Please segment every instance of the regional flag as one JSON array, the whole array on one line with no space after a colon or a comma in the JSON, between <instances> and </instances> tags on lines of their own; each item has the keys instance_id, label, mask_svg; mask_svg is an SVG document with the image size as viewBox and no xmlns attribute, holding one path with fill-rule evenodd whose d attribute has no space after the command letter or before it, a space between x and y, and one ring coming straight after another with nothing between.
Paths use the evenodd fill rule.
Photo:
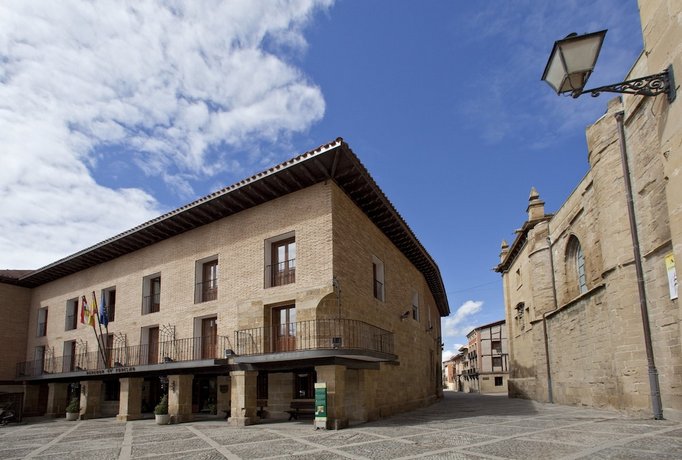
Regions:
<instances>
[{"instance_id":1,"label":"regional flag","mask_svg":"<svg viewBox=\"0 0 682 460\"><path fill-rule=\"evenodd\" d=\"M108 314L108 310L106 304L106 300L105 291L101 291L100 315L99 320L100 324L105 325L103 326L108 327L108 321L109 323Z\"/></svg>"},{"instance_id":2,"label":"regional flag","mask_svg":"<svg viewBox=\"0 0 682 460\"><path fill-rule=\"evenodd\" d=\"M85 324L89 323L90 317L90 313L86 298L83 294L81 301L81 323Z\"/></svg>"}]
</instances>

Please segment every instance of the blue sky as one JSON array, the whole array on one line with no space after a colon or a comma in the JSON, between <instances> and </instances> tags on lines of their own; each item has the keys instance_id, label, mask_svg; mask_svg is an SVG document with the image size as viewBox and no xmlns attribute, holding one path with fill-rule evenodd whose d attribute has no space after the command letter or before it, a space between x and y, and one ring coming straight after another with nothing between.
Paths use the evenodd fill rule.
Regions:
<instances>
[{"instance_id":1,"label":"blue sky","mask_svg":"<svg viewBox=\"0 0 682 460\"><path fill-rule=\"evenodd\" d=\"M609 29L590 87L622 80L643 47L636 0L459 2L453 1L299 0L183 3L130 2L124 9L119 2L3 2L0 6L0 226L0 268L38 268L285 159L341 136L347 141L440 266L453 315L443 321L446 353L454 352L471 327L504 318L501 277L490 269L497 264L501 239L511 242L524 220L530 186L536 186L550 213L557 209L588 169L584 129L604 113L608 97L574 99L556 96L540 78L553 42L569 33Z\"/></svg>"}]
</instances>

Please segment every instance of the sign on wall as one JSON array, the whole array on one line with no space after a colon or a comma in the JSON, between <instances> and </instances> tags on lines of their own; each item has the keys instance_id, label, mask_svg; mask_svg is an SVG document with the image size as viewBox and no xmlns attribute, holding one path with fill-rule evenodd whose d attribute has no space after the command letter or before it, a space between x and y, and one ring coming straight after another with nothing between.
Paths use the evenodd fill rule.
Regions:
<instances>
[{"instance_id":1,"label":"sign on wall","mask_svg":"<svg viewBox=\"0 0 682 460\"><path fill-rule=\"evenodd\" d=\"M678 283L675 266L674 255L671 253L665 256L665 262L668 279L670 295L670 299L678 299Z\"/></svg>"},{"instance_id":2,"label":"sign on wall","mask_svg":"<svg viewBox=\"0 0 682 460\"><path fill-rule=\"evenodd\" d=\"M323 382L314 384L315 398L315 429L326 428L327 416L327 384Z\"/></svg>"}]
</instances>

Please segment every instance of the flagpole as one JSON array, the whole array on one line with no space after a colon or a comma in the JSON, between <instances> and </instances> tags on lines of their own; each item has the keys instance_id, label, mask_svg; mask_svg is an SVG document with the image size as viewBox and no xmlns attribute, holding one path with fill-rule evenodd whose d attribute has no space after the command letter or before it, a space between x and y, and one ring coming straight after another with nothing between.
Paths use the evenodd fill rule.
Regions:
<instances>
[{"instance_id":1,"label":"flagpole","mask_svg":"<svg viewBox=\"0 0 682 460\"><path fill-rule=\"evenodd\" d=\"M95 335L98 348L100 355L103 359L104 363L106 364L106 360L101 346L100 339L97 334L97 331L95 327L94 321L92 317L92 309L87 307L87 300L85 294L82 297L83 312L87 308L88 312L87 313L87 321L92 327Z\"/></svg>"},{"instance_id":2,"label":"flagpole","mask_svg":"<svg viewBox=\"0 0 682 460\"><path fill-rule=\"evenodd\" d=\"M102 334L102 330L101 325L99 311L96 298L95 291L92 291L93 301L93 311L96 317L99 329L100 337L99 335L98 343L100 344L101 348L100 348L103 359L103 364L106 369L108 366L106 352L106 345L104 342L104 338ZM94 322L93 324L93 330L94 328Z\"/></svg>"}]
</instances>

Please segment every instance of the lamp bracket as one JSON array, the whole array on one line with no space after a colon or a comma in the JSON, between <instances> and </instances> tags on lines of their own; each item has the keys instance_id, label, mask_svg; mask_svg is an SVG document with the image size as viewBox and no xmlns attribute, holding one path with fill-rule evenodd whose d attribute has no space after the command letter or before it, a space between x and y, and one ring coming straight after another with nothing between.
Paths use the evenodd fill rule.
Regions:
<instances>
[{"instance_id":1,"label":"lamp bracket","mask_svg":"<svg viewBox=\"0 0 682 460\"><path fill-rule=\"evenodd\" d=\"M583 94L590 93L593 97L597 97L603 92L607 92L648 96L656 96L663 93L667 94L669 104L673 102L676 96L676 92L672 64L664 71L660 73L618 83L580 91L576 90L571 93L572 97L576 98Z\"/></svg>"}]
</instances>

